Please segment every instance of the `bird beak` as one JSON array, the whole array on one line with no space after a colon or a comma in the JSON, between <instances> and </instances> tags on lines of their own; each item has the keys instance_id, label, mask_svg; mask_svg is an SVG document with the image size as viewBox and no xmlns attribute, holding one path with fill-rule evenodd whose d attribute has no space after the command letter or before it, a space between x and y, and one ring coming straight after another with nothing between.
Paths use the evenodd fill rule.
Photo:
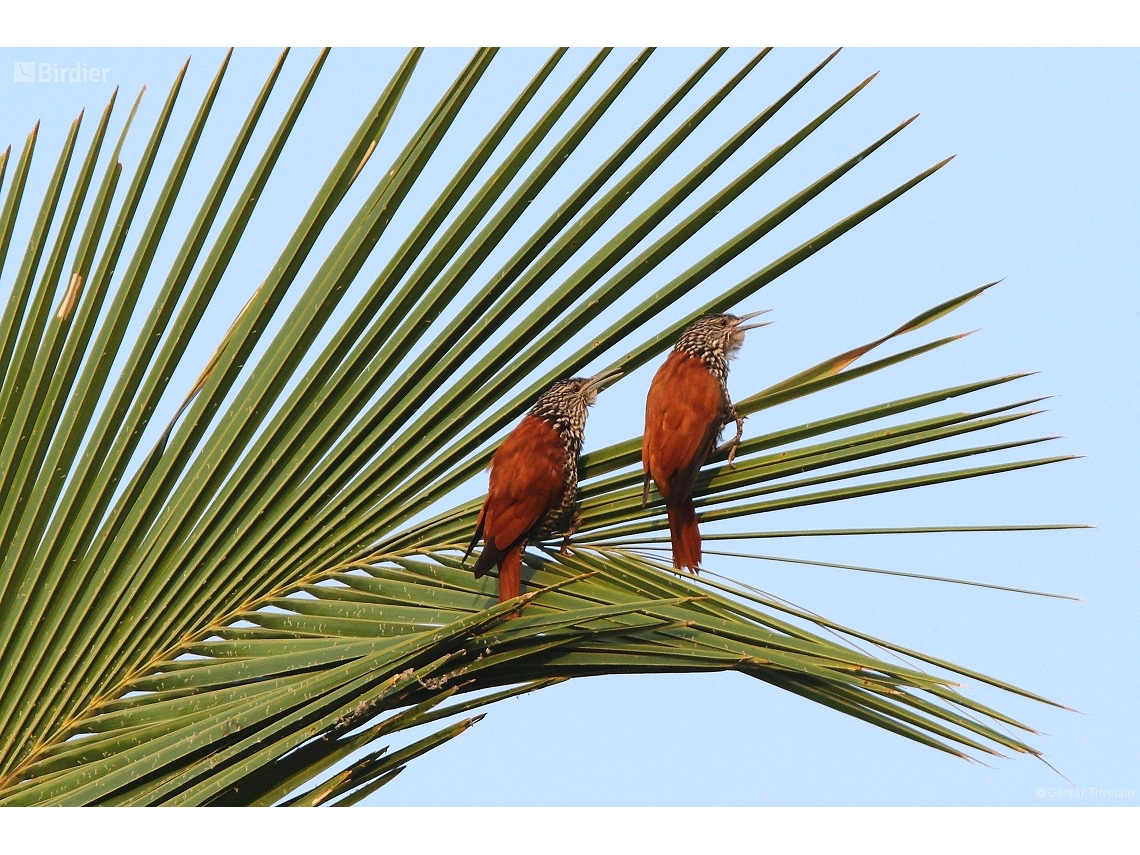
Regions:
<instances>
[{"instance_id":1,"label":"bird beak","mask_svg":"<svg viewBox=\"0 0 1140 855\"><path fill-rule=\"evenodd\" d=\"M611 380L615 380L623 375L623 371L619 368L613 368L600 372L589 379L589 387L598 391Z\"/></svg>"},{"instance_id":2,"label":"bird beak","mask_svg":"<svg viewBox=\"0 0 1140 855\"><path fill-rule=\"evenodd\" d=\"M739 316L734 327L735 330L741 332L762 327L771 324L771 321L763 322L755 324L740 326L741 323L745 321L771 311L770 309L765 309Z\"/></svg>"}]
</instances>

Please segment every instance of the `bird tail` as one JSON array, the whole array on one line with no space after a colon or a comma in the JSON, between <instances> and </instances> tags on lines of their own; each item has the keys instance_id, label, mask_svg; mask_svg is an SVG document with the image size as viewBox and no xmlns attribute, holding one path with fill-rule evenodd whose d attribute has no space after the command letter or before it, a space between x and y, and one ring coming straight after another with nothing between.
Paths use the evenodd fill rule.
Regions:
<instances>
[{"instance_id":1,"label":"bird tail","mask_svg":"<svg viewBox=\"0 0 1140 855\"><path fill-rule=\"evenodd\" d=\"M521 588L521 560L524 546L520 544L503 555L499 568L499 602L503 602L518 596Z\"/></svg>"},{"instance_id":2,"label":"bird tail","mask_svg":"<svg viewBox=\"0 0 1140 855\"><path fill-rule=\"evenodd\" d=\"M495 548L493 543L486 542L474 566L473 571L475 578L478 579L487 574L489 570L499 564L504 554Z\"/></svg>"},{"instance_id":3,"label":"bird tail","mask_svg":"<svg viewBox=\"0 0 1140 855\"><path fill-rule=\"evenodd\" d=\"M484 529L484 523L486 512L486 501L480 512L474 534L467 548L461 561L461 567L463 566L475 546L483 535ZM480 578L485 572L485 568L481 570L477 565L475 572L475 577Z\"/></svg>"},{"instance_id":4,"label":"bird tail","mask_svg":"<svg viewBox=\"0 0 1140 855\"><path fill-rule=\"evenodd\" d=\"M692 498L687 498L680 503L667 508L673 556L673 566L678 569L687 568L697 571L701 560L701 539Z\"/></svg>"},{"instance_id":5,"label":"bird tail","mask_svg":"<svg viewBox=\"0 0 1140 855\"><path fill-rule=\"evenodd\" d=\"M486 543L473 569L475 577L479 578L488 573L492 567L499 566L498 584L499 593L497 598L501 603L519 595L521 587L521 570L522 554L526 544L521 542L504 552L496 549L492 543ZM514 612L509 617L517 617L519 612Z\"/></svg>"}]
</instances>

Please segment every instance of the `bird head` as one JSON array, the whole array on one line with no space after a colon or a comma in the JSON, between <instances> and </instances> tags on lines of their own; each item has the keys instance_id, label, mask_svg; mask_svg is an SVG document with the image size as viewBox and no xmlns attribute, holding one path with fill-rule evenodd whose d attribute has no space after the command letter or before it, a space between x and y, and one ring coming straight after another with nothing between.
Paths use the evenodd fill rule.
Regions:
<instances>
[{"instance_id":1,"label":"bird head","mask_svg":"<svg viewBox=\"0 0 1140 855\"><path fill-rule=\"evenodd\" d=\"M589 377L578 377L556 381L547 391L540 396L531 412L536 416L555 423L576 427L580 430L584 424L587 414L587 408L595 403L599 390L622 375L621 369L611 369Z\"/></svg>"},{"instance_id":2,"label":"bird head","mask_svg":"<svg viewBox=\"0 0 1140 855\"><path fill-rule=\"evenodd\" d=\"M747 325L743 322L771 310L763 310L742 315L724 314L706 315L699 318L689 326L678 341L676 348L703 358L709 357L727 360L734 358L742 345L745 331L767 325L770 321Z\"/></svg>"}]
</instances>

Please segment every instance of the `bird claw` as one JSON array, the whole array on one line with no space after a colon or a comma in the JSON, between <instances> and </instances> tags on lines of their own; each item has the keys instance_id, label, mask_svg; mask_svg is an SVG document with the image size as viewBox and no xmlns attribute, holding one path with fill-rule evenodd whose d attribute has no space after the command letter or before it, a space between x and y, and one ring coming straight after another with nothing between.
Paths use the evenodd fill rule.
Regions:
<instances>
[{"instance_id":1,"label":"bird claw","mask_svg":"<svg viewBox=\"0 0 1140 855\"><path fill-rule=\"evenodd\" d=\"M571 518L569 527L564 536L560 551L560 555L567 556L571 554L570 549L570 539L578 530L580 523L580 515L576 509Z\"/></svg>"},{"instance_id":2,"label":"bird claw","mask_svg":"<svg viewBox=\"0 0 1140 855\"><path fill-rule=\"evenodd\" d=\"M735 462L734 462L739 443L738 441L733 441L728 453L727 462L730 469L735 469Z\"/></svg>"},{"instance_id":3,"label":"bird claw","mask_svg":"<svg viewBox=\"0 0 1140 855\"><path fill-rule=\"evenodd\" d=\"M736 430L735 436L730 440L718 448L717 453L728 449L727 463L730 469L735 469L735 457L742 438L743 430L743 423L746 417L738 416L733 408L729 416L735 420Z\"/></svg>"}]
</instances>

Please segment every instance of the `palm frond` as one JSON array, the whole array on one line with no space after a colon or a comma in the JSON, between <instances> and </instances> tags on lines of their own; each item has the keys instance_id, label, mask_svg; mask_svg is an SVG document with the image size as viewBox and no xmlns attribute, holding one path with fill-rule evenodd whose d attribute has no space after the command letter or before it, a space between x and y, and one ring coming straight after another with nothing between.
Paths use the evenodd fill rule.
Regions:
<instances>
[{"instance_id":1,"label":"palm frond","mask_svg":"<svg viewBox=\"0 0 1140 855\"><path fill-rule=\"evenodd\" d=\"M0 323L0 804L353 804L395 778L410 761L472 727L472 710L570 678L597 674L738 671L955 756L1038 751L1006 729L1031 729L956 690L957 674L1048 704L1048 700L999 680L836 624L741 583L675 573L651 555L667 525L660 500L642 507L639 437L592 452L581 460L581 524L575 537L527 552L523 597L498 605L494 578L475 580L459 559L482 501L456 498L489 460L502 433L549 383L599 362L629 372L662 354L696 315L731 309L939 171L943 159L726 288L715 275L893 140L913 119L890 129L621 312L681 249L717 230L716 218L870 84L863 80L722 185L713 177L828 67L830 54L683 175L672 174L673 155L760 68L766 49L715 86L707 78L726 53L715 50L578 184L565 180L566 161L587 156L598 127L617 110L633 110L628 87L655 58L646 50L618 70L602 49L552 92L569 52L555 50L476 140L460 120L497 52L477 50L386 165L372 164L422 57L411 50L352 136L267 273L188 390L169 386L210 306L327 60L318 54L240 191L233 190L289 52L272 67L184 237L166 233L226 74L228 54L198 107L143 226L135 225L188 68L179 71L123 194L121 153L137 100L88 203L116 100L108 104L72 178L81 120L74 122L45 191ZM1032 401L918 417L917 411L1019 379L1012 374L923 393L756 436L741 443L734 466L715 456L695 488L700 518L708 524L1060 462L1068 455L1007 459L956 468L955 460L1021 451L1050 437L953 443L1033 416ZM988 284L936 305L885 335L745 397L737 409L752 414L918 358L962 338L948 335L856 366L867 353L941 319L987 290ZM466 155L421 215L393 240L388 233L455 135L470 137ZM23 205L38 131L33 129L14 169L0 214L0 273ZM716 532L710 539L932 531L928 528ZM375 741L444 719L443 728L390 753ZM140 446L164 400L182 401L148 452ZM936 674L861 651L860 640L937 668ZM386 235L393 246L371 284L361 274ZM182 237L165 275L153 269L161 243ZM703 302L668 324L662 318L695 292ZM334 214L348 224L316 255ZM559 196L546 218L534 214L541 194Z\"/></svg>"}]
</instances>

